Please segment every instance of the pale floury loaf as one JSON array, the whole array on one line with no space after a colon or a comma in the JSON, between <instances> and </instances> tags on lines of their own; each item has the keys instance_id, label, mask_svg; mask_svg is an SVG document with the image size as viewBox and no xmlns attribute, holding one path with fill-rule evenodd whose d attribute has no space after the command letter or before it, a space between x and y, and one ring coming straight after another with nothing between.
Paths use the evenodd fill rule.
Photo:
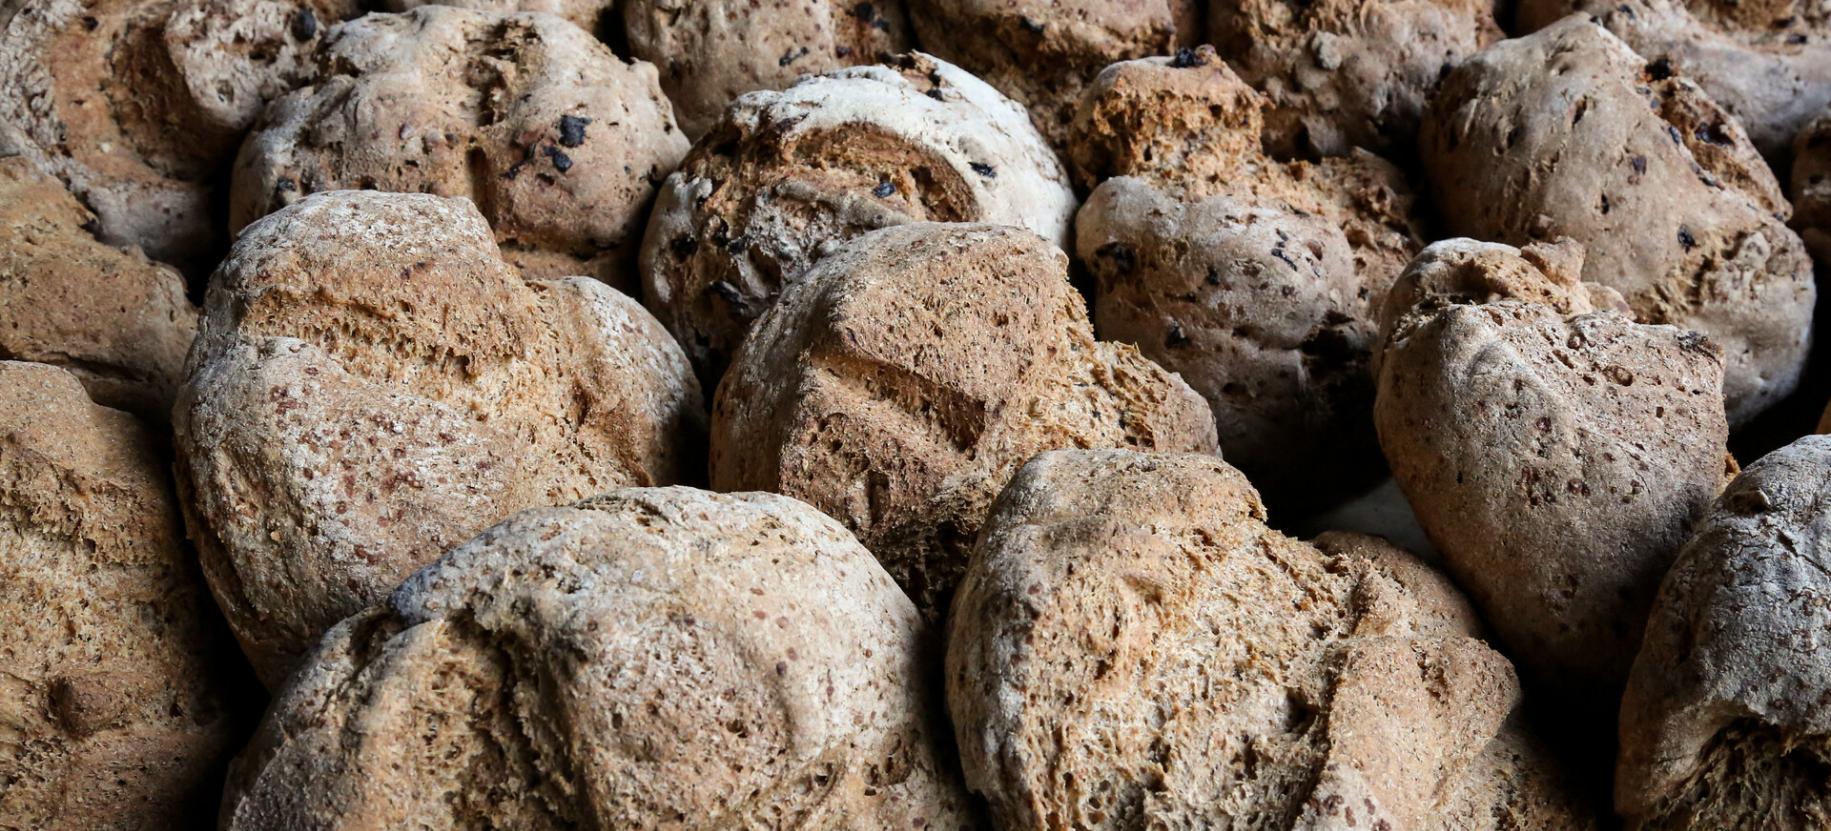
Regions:
<instances>
[{"instance_id":1,"label":"pale floury loaf","mask_svg":"<svg viewBox=\"0 0 1831 831\"><path fill-rule=\"evenodd\" d=\"M783 91L758 91L739 98L663 185L643 245L641 264L646 303L680 341L709 386L716 381L754 319L829 248L871 230L916 221L992 223L1026 228L1065 247L1076 202L1061 165L1018 107L972 75L927 55L912 53L881 66L857 67L806 78Z\"/></svg>"},{"instance_id":2,"label":"pale floury loaf","mask_svg":"<svg viewBox=\"0 0 1831 831\"><path fill-rule=\"evenodd\" d=\"M1076 243L1080 259L1094 276L1094 325L1102 338L1137 344L1147 357L1180 374L1210 403L1225 458L1248 475L1277 511L1315 509L1375 483L1383 468L1372 428L1373 379L1368 367L1378 302L1422 243L1410 189L1399 169L1363 150L1314 162L1278 162L1260 148L1268 100L1241 81L1207 46L1175 56L1116 63L1094 80L1073 125L1073 167L1082 183L1097 186L1077 215Z\"/></svg>"},{"instance_id":3,"label":"pale floury loaf","mask_svg":"<svg viewBox=\"0 0 1831 831\"><path fill-rule=\"evenodd\" d=\"M124 250L99 242L94 233L94 217L54 178L43 173L24 157L0 158L0 299L0 358L51 363L75 373L96 401L161 423L168 417L173 395L182 378L183 363L196 329L197 309L186 299L183 276L133 250Z\"/></svg>"},{"instance_id":4,"label":"pale floury loaf","mask_svg":"<svg viewBox=\"0 0 1831 831\"><path fill-rule=\"evenodd\" d=\"M106 244L141 247L152 258L204 272L215 263L222 237L213 182L266 102L299 83L327 26L358 12L356 0L35 0L8 5L0 31L0 155L22 155L42 171L58 177L96 217L96 236Z\"/></svg>"},{"instance_id":5,"label":"pale floury loaf","mask_svg":"<svg viewBox=\"0 0 1831 831\"><path fill-rule=\"evenodd\" d=\"M1704 333L1722 349L1726 368L1724 392L1731 423L1742 424L1795 390L1809 348L1815 291L1810 260L1798 236L1785 226L1790 209L1775 178L1737 121L1673 66L1648 61L1600 25L1574 15L1530 36L1499 43L1459 66L1445 80L1426 115L1419 147L1438 207L1451 233L1519 245L1569 236L1587 248L1582 279L1618 289L1641 322L1676 325Z\"/></svg>"},{"instance_id":6,"label":"pale floury loaf","mask_svg":"<svg viewBox=\"0 0 1831 831\"><path fill-rule=\"evenodd\" d=\"M806 501L842 521L878 558L924 611L939 618L969 555L985 510L1012 473L1038 451L1064 447L1126 447L1151 450L1213 452L1214 422L1201 397L1129 346L1095 341L1081 298L1067 282L1065 255L1029 231L984 225L924 223L894 227L863 236L823 260L764 314L718 390L713 420L711 475L715 490L774 490Z\"/></svg>"},{"instance_id":7,"label":"pale floury loaf","mask_svg":"<svg viewBox=\"0 0 1831 831\"><path fill-rule=\"evenodd\" d=\"M227 829L489 828L850 829L962 829L974 827L952 762L937 751L938 705L923 673L919 613L881 567L838 523L798 501L769 494L718 495L685 488L623 489L567 507L528 510L496 526L411 577L383 603L338 625L279 699L231 778L221 823Z\"/></svg>"},{"instance_id":8,"label":"pale floury loaf","mask_svg":"<svg viewBox=\"0 0 1831 831\"><path fill-rule=\"evenodd\" d=\"M1597 812L1561 783L1548 757L1519 726L1520 687L1509 661L1480 640L1474 615L1451 584L1420 561L1372 536L1329 535L1311 546L1268 529L1264 507L1242 475L1214 457L1109 450L1044 452L1025 465L994 504L954 605L947 659L948 698L969 787L984 796L1004 829L1288 828L1293 829L1572 829L1596 826Z\"/></svg>"},{"instance_id":9,"label":"pale floury loaf","mask_svg":"<svg viewBox=\"0 0 1831 831\"><path fill-rule=\"evenodd\" d=\"M469 197L489 221L505 257L529 278L591 275L634 293L634 254L657 186L688 149L651 64L624 62L586 32L551 15L491 13L429 5L401 15L372 14L333 28L320 48L309 85L276 101L258 122L236 161L230 220L235 229L313 192L360 188Z\"/></svg>"},{"instance_id":10,"label":"pale floury loaf","mask_svg":"<svg viewBox=\"0 0 1831 831\"><path fill-rule=\"evenodd\" d=\"M187 828L211 814L217 798L223 766L244 728L231 710L241 665L186 545L159 438L130 415L91 403L77 377L48 365L0 361L0 619L7 621L0 647L0 827L54 831Z\"/></svg>"},{"instance_id":11,"label":"pale floury loaf","mask_svg":"<svg viewBox=\"0 0 1831 831\"><path fill-rule=\"evenodd\" d=\"M528 506L554 504L616 487L698 480L705 412L689 367L668 334L632 300L587 277L525 282L500 257L487 225L470 201L421 195L345 191L310 196L250 226L212 280L199 335L174 414L181 484L186 488L191 531L216 596L263 680L276 685L326 628L377 600L407 574L495 521Z\"/></svg>"},{"instance_id":12,"label":"pale floury loaf","mask_svg":"<svg viewBox=\"0 0 1831 831\"><path fill-rule=\"evenodd\" d=\"M1385 312L1375 417L1381 445L1418 521L1513 657L1547 688L1582 706L1608 706L1627 675L1658 583L1701 514L1735 470L1721 398L1723 357L1705 337L1678 327L1637 323L1620 310L1621 298L1609 288L1581 283L1582 252L1575 244L1520 249L1463 239L1434 243L1401 276Z\"/></svg>"}]
</instances>

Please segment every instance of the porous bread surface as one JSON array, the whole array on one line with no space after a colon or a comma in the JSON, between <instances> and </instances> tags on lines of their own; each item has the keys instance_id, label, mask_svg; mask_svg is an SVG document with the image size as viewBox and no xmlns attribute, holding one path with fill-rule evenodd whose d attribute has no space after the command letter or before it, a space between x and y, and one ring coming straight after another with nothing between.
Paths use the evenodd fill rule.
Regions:
<instances>
[{"instance_id":1,"label":"porous bread surface","mask_svg":"<svg viewBox=\"0 0 1831 831\"><path fill-rule=\"evenodd\" d=\"M1450 573L1457 578L1523 668L1575 702L1609 699L1618 689L1637 650L1647 609L1672 558L1735 467L1725 448L1728 430L1721 403L1722 357L1703 336L1670 326L1641 324L1606 306L1611 294L1580 284L1581 256L1571 249L1518 251L1502 245L1452 239L1429 247L1399 281L1393 296L1417 301L1410 310L1388 309L1375 412L1379 438L1395 477Z\"/></svg>"},{"instance_id":2,"label":"porous bread surface","mask_svg":"<svg viewBox=\"0 0 1831 831\"><path fill-rule=\"evenodd\" d=\"M41 172L25 157L0 158L0 359L42 362L60 366L78 377L95 401L162 423L167 417L197 323L197 309L186 299L182 276L138 253L100 243L93 234L95 219L55 178Z\"/></svg>"},{"instance_id":3,"label":"porous bread surface","mask_svg":"<svg viewBox=\"0 0 1831 831\"><path fill-rule=\"evenodd\" d=\"M764 5L746 0L625 0L620 11L632 55L655 64L685 132L695 139L709 130L735 98L748 91L785 89L803 75L823 73L848 66L871 63L908 50L914 45L903 0L858 3L845 0L778 0Z\"/></svg>"},{"instance_id":4,"label":"porous bread surface","mask_svg":"<svg viewBox=\"0 0 1831 831\"><path fill-rule=\"evenodd\" d=\"M919 41L927 50L970 71L1026 107L1033 122L1054 148L1072 147L1067 130L1087 84L1106 67L1115 62L1171 53L1177 46L1192 46L1201 40L1202 1L1198 0L908 0L909 14Z\"/></svg>"},{"instance_id":5,"label":"porous bread surface","mask_svg":"<svg viewBox=\"0 0 1831 831\"><path fill-rule=\"evenodd\" d=\"M1790 210L1774 177L1736 121L1692 82L1668 67L1646 61L1603 27L1575 15L1530 36L1497 44L1462 64L1447 77L1425 118L1419 147L1441 213L1454 234L1515 244L1571 237L1587 248L1583 279L1620 290L1642 322L1672 324L1703 332L1722 348L1727 368L1724 390L1731 423L1742 424L1794 390L1808 351L1816 291L1805 247L1785 223Z\"/></svg>"},{"instance_id":6,"label":"porous bread surface","mask_svg":"<svg viewBox=\"0 0 1831 831\"><path fill-rule=\"evenodd\" d=\"M1823 599L1831 586L1831 436L1807 436L1755 462L1725 490L1678 557L1661 588L1622 703L1621 747L1616 782L1616 807L1636 829L1817 828L1831 824L1831 795L1825 788L1824 770L1831 765L1831 671L1823 661L1819 639L1831 624Z\"/></svg>"},{"instance_id":7,"label":"porous bread surface","mask_svg":"<svg viewBox=\"0 0 1831 831\"><path fill-rule=\"evenodd\" d=\"M380 5L388 12L405 12L423 6L433 5L448 6L490 13L536 12L562 17L587 33L598 33L606 15L614 9L617 0L437 0L381 0Z\"/></svg>"},{"instance_id":8,"label":"porous bread surface","mask_svg":"<svg viewBox=\"0 0 1831 831\"><path fill-rule=\"evenodd\" d=\"M716 494L676 487L618 490L568 507L529 509L488 530L409 578L383 604L338 624L279 700L231 778L222 824L228 829L422 827L462 829L507 828L831 829L973 827L956 771L936 751L916 610L871 555L835 522L793 499L767 494Z\"/></svg>"},{"instance_id":9,"label":"porous bread surface","mask_svg":"<svg viewBox=\"0 0 1831 831\"><path fill-rule=\"evenodd\" d=\"M112 245L140 247L156 260L207 269L221 239L211 182L266 102L299 82L325 26L358 12L356 0L35 0L10 4L0 36L0 156L18 154L62 181L96 217L98 239Z\"/></svg>"},{"instance_id":10,"label":"porous bread surface","mask_svg":"<svg viewBox=\"0 0 1831 831\"><path fill-rule=\"evenodd\" d=\"M571 500L615 487L696 480L705 416L697 385L678 347L638 304L588 277L525 282L501 260L484 219L468 200L414 194L344 191L313 195L250 226L214 277L174 418L188 517L212 588L263 681L275 686L326 628L374 602L411 571L515 510Z\"/></svg>"},{"instance_id":11,"label":"porous bread surface","mask_svg":"<svg viewBox=\"0 0 1831 831\"><path fill-rule=\"evenodd\" d=\"M711 475L716 490L768 490L800 498L840 520L874 553L925 613L939 617L967 560L985 510L1011 474L1037 451L1064 447L1129 447L1151 450L1213 452L1214 420L1197 393L1128 346L1096 341L1081 299L1066 279L1066 257L1044 240L1019 228L929 223L891 227L859 238L825 258L762 316L717 392L713 417Z\"/></svg>"},{"instance_id":12,"label":"porous bread surface","mask_svg":"<svg viewBox=\"0 0 1831 831\"><path fill-rule=\"evenodd\" d=\"M1649 61L1663 61L1699 84L1742 128L1769 159L1783 161L1795 132L1831 105L1831 9L1808 0L1521 0L1516 13L1521 32L1535 31L1577 11L1591 15Z\"/></svg>"},{"instance_id":13,"label":"porous bread surface","mask_svg":"<svg viewBox=\"0 0 1831 831\"><path fill-rule=\"evenodd\" d=\"M0 361L0 619L7 623L0 641L0 783L0 826L58 831L186 828L213 809L223 764L240 736L228 706L229 682L237 670L233 649L186 547L157 437L129 415L91 403L77 377L43 364Z\"/></svg>"},{"instance_id":14,"label":"porous bread surface","mask_svg":"<svg viewBox=\"0 0 1831 831\"><path fill-rule=\"evenodd\" d=\"M1547 760L1512 720L1522 695L1510 663L1476 638L1474 616L1445 577L1377 538L1326 534L1314 547L1269 530L1258 498L1243 476L1214 457L1107 450L1043 452L1023 467L995 503L954 604L948 655L948 698L969 787L985 797L1003 828L1573 828L1594 826L1596 815L1559 784Z\"/></svg>"},{"instance_id":15,"label":"porous bread surface","mask_svg":"<svg viewBox=\"0 0 1831 831\"><path fill-rule=\"evenodd\" d=\"M805 78L783 91L757 91L740 97L662 186L643 245L641 264L645 302L675 335L709 385L715 382L753 322L828 249L871 230L911 222L980 222L1023 227L1065 248L1076 203L1063 168L1016 105L970 74L930 56L913 52L884 65L844 69Z\"/></svg>"},{"instance_id":16,"label":"porous bread surface","mask_svg":"<svg viewBox=\"0 0 1831 831\"><path fill-rule=\"evenodd\" d=\"M1186 378L1213 408L1224 455L1281 508L1296 502L1319 505L1371 484L1383 466L1371 426L1373 379L1368 367L1376 306L1407 261L1422 246L1409 188L1399 169L1362 150L1316 163L1275 161L1261 150L1259 136L1265 102L1206 47L1173 57L1116 63L1095 80L1075 122L1075 169L1084 184L1099 184L1077 215L1076 241L1081 259L1095 278L1094 319L1101 337L1136 344L1146 356Z\"/></svg>"},{"instance_id":17,"label":"porous bread surface","mask_svg":"<svg viewBox=\"0 0 1831 831\"><path fill-rule=\"evenodd\" d=\"M1446 70L1504 36L1495 18L1495 0L1236 0L1209 4L1210 41L1245 80L1268 97L1266 144L1282 155L1342 155L1355 148L1410 154L1427 99Z\"/></svg>"},{"instance_id":18,"label":"porous bread surface","mask_svg":"<svg viewBox=\"0 0 1831 831\"><path fill-rule=\"evenodd\" d=\"M652 65L623 62L588 33L546 14L505 14L430 6L399 15L372 14L335 27L324 39L309 85L278 99L257 124L236 160L230 219L235 230L312 192L356 188L469 197L489 221L506 258L530 279L590 275L634 292L634 254L657 186L687 152L687 142L676 126Z\"/></svg>"}]
</instances>

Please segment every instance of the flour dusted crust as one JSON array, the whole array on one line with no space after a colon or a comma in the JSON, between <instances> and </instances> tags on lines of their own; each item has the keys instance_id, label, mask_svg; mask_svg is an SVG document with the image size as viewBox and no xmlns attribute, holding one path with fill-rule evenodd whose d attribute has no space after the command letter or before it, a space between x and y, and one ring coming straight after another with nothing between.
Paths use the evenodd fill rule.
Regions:
<instances>
[{"instance_id":1,"label":"flour dusted crust","mask_svg":"<svg viewBox=\"0 0 1831 831\"><path fill-rule=\"evenodd\" d=\"M753 92L740 97L662 186L643 245L641 263L645 302L672 331L709 384L715 382L753 322L828 249L871 230L911 222L981 222L1024 227L1064 247L1076 203L1063 168L1018 107L980 80L936 58L912 52L885 65L844 69L803 79L786 90Z\"/></svg>"},{"instance_id":2,"label":"flour dusted crust","mask_svg":"<svg viewBox=\"0 0 1831 831\"><path fill-rule=\"evenodd\" d=\"M1647 626L1647 635L1622 701L1621 747L1616 784L1616 807L1636 829L1811 828L1831 823L1831 794L1826 794L1821 770L1831 756L1831 724L1821 703L1831 697L1831 676L1814 641L1831 621L1819 599L1831 590L1831 436L1807 436L1751 464L1711 508L1665 578Z\"/></svg>"},{"instance_id":3,"label":"flour dusted crust","mask_svg":"<svg viewBox=\"0 0 1831 831\"><path fill-rule=\"evenodd\" d=\"M91 403L76 376L44 364L0 361L0 614L7 623L0 645L0 816L9 827L70 831L191 827L215 808L222 768L241 730L230 703L238 663L187 547L157 436L130 415Z\"/></svg>"},{"instance_id":4,"label":"flour dusted crust","mask_svg":"<svg viewBox=\"0 0 1831 831\"><path fill-rule=\"evenodd\" d=\"M627 0L620 11L632 55L655 64L685 132L695 139L711 129L731 103L744 92L785 89L802 76L876 62L886 56L906 52L914 45L902 0L859 3L848 0L775 0L764 5L746 0Z\"/></svg>"},{"instance_id":5,"label":"flour dusted crust","mask_svg":"<svg viewBox=\"0 0 1831 831\"><path fill-rule=\"evenodd\" d=\"M562 17L587 33L598 33L616 4L616 0L438 0L381 0L380 5L388 11L403 12L429 5L448 6L490 13L536 12Z\"/></svg>"},{"instance_id":6,"label":"flour dusted crust","mask_svg":"<svg viewBox=\"0 0 1831 831\"><path fill-rule=\"evenodd\" d=\"M1722 349L1726 366L1724 390L1731 423L1742 424L1794 390L1808 351L1816 290L1804 244L1785 224L1790 210L1776 180L1737 122L1673 66L1642 57L1601 26L1574 15L1530 36L1497 44L1461 65L1447 77L1424 120L1420 150L1440 212L1454 234L1520 245L1570 236L1588 249L1582 279L1618 289L1643 322L1677 325L1703 332Z\"/></svg>"},{"instance_id":7,"label":"flour dusted crust","mask_svg":"<svg viewBox=\"0 0 1831 831\"><path fill-rule=\"evenodd\" d=\"M1026 464L997 499L954 604L947 661L948 698L969 787L984 796L1005 829L1288 828L1594 828L1597 814L1560 784L1547 758L1516 723L1521 691L1509 661L1477 638L1473 615L1444 576L1377 538L1333 534L1308 545L1266 528L1264 508L1243 476L1214 457L1109 450L1044 452Z\"/></svg>"},{"instance_id":8,"label":"flour dusted crust","mask_svg":"<svg viewBox=\"0 0 1831 831\"><path fill-rule=\"evenodd\" d=\"M143 254L103 244L94 237L95 217L75 200L60 181L43 173L24 157L0 158L0 340L0 358L58 364L78 377L96 401L161 423L168 417L173 395L182 378L183 363L196 328L197 310L185 297L183 279L177 272L148 260Z\"/></svg>"},{"instance_id":9,"label":"flour dusted crust","mask_svg":"<svg viewBox=\"0 0 1831 831\"><path fill-rule=\"evenodd\" d=\"M634 254L655 189L686 152L687 142L676 126L651 64L623 62L589 34L550 15L488 13L430 5L402 15L373 14L337 27L326 37L311 84L277 101L258 123L236 161L230 223L236 228L316 191L362 188L468 197L479 206L507 259L527 277L593 276L634 292Z\"/></svg>"},{"instance_id":10,"label":"flour dusted crust","mask_svg":"<svg viewBox=\"0 0 1831 831\"><path fill-rule=\"evenodd\" d=\"M0 34L0 155L20 155L64 183L96 217L98 239L114 246L138 246L154 259L207 271L222 242L211 183L265 103L300 81L327 26L359 11L353 0L35 0L14 5Z\"/></svg>"},{"instance_id":11,"label":"flour dusted crust","mask_svg":"<svg viewBox=\"0 0 1831 831\"><path fill-rule=\"evenodd\" d=\"M1789 0L1521 0L1516 11L1520 31L1529 32L1548 26L1575 12L1591 16L1649 61L1662 61L1693 80L1741 126L1757 148L1770 159L1783 162L1794 133L1831 105L1831 11L1818 3Z\"/></svg>"},{"instance_id":12,"label":"flour dusted crust","mask_svg":"<svg viewBox=\"0 0 1831 831\"><path fill-rule=\"evenodd\" d=\"M1194 391L1128 346L1095 341L1081 298L1066 280L1066 257L1042 239L1021 229L967 224L910 224L867 234L826 257L760 319L718 391L713 418L711 473L715 490L769 490L797 497L841 520L878 558L924 611L938 618L966 562L987 506L1017 467L1039 451L1062 447L1112 447L1211 452L1216 444L1212 416Z\"/></svg>"},{"instance_id":13,"label":"flour dusted crust","mask_svg":"<svg viewBox=\"0 0 1831 831\"><path fill-rule=\"evenodd\" d=\"M1210 3L1209 24L1211 42L1243 78L1267 97L1266 140L1281 155L1341 155L1357 147L1409 155L1425 103L1446 71L1503 36L1495 18L1494 0L1235 0Z\"/></svg>"},{"instance_id":14,"label":"flour dusted crust","mask_svg":"<svg viewBox=\"0 0 1831 831\"><path fill-rule=\"evenodd\" d=\"M380 598L407 574L505 515L530 506L553 504L618 487L697 480L705 417L697 385L676 344L635 302L586 277L525 282L500 258L483 218L468 200L378 192L333 192L308 197L248 227L214 280L173 419L191 525L210 583L251 660L269 686L279 683L326 628Z\"/></svg>"},{"instance_id":15,"label":"flour dusted crust","mask_svg":"<svg viewBox=\"0 0 1831 831\"><path fill-rule=\"evenodd\" d=\"M566 507L527 510L494 527L412 576L383 603L338 625L282 695L232 777L222 825L239 830L302 827L564 828L592 824L618 828L961 829L973 827L957 772L937 751L917 611L873 558L837 523L793 499L767 494L714 494L683 488L619 490Z\"/></svg>"},{"instance_id":16,"label":"flour dusted crust","mask_svg":"<svg viewBox=\"0 0 1831 831\"><path fill-rule=\"evenodd\" d=\"M1605 288L1583 285L1581 252L1573 246L1519 250L1497 244L1453 240L1430 246L1400 279L1386 314L1375 417L1382 448L1420 523L1513 657L1546 685L1580 703L1611 699L1636 654L1644 621L1661 577L1702 513L1736 467L1725 448L1728 430L1721 402L1723 357L1703 336L1676 327L1637 323L1615 308L1616 296Z\"/></svg>"},{"instance_id":17,"label":"flour dusted crust","mask_svg":"<svg viewBox=\"0 0 1831 831\"><path fill-rule=\"evenodd\" d=\"M1241 81L1207 46L1177 55L1113 64L1096 79L1073 124L1073 166L1082 184L1097 185L1077 216L1076 249L1095 279L1094 320L1102 338L1136 344L1146 356L1182 376L1211 404L1225 457L1249 476L1279 510L1317 508L1371 485L1383 468L1369 418L1374 386L1368 366L1378 303L1421 243L1409 187L1399 169L1363 150L1314 162L1280 162L1262 151L1260 138L1269 102Z\"/></svg>"}]
</instances>

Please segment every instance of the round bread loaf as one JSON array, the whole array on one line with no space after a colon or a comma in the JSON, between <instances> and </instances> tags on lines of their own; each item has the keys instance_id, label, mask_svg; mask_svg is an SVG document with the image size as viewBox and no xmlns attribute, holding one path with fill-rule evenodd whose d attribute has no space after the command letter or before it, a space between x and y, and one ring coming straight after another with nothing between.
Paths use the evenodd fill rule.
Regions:
<instances>
[{"instance_id":1,"label":"round bread loaf","mask_svg":"<svg viewBox=\"0 0 1831 831\"><path fill-rule=\"evenodd\" d=\"M588 34L549 15L487 13L431 5L402 15L373 14L338 26L326 37L311 84L276 101L258 123L236 161L230 220L235 229L313 192L356 188L469 197L489 221L505 257L529 278L589 275L634 292L634 253L656 187L686 153L687 141L676 127L652 65L623 62Z\"/></svg>"},{"instance_id":2,"label":"round bread loaf","mask_svg":"<svg viewBox=\"0 0 1831 831\"><path fill-rule=\"evenodd\" d=\"M1474 615L1445 577L1375 537L1329 536L1312 547L1266 528L1264 508L1243 476L1214 457L1109 450L1046 452L1026 464L994 504L954 605L947 659L948 698L969 786L986 798L1003 829L1303 828L1420 829L1582 828L1597 826L1597 813L1562 785L1548 759L1515 723L1522 692L1509 662L1478 639Z\"/></svg>"},{"instance_id":3,"label":"round bread loaf","mask_svg":"<svg viewBox=\"0 0 1831 831\"><path fill-rule=\"evenodd\" d=\"M699 392L679 347L638 304L593 279L578 278L525 282L501 258L483 218L469 200L410 194L344 191L310 196L248 227L214 278L174 418L188 518L213 590L263 681L276 686L325 629L379 599L410 572L492 523L522 508L575 499L613 487L698 480L705 418Z\"/></svg>"},{"instance_id":4,"label":"round bread loaf","mask_svg":"<svg viewBox=\"0 0 1831 831\"><path fill-rule=\"evenodd\" d=\"M508 519L413 575L381 605L338 624L280 697L232 776L221 822L227 830L392 827L559 829L593 825L606 828L971 829L958 774L936 748L916 610L880 566L840 525L800 502L768 494L719 495L685 488L623 489L567 507L528 510Z\"/></svg>"}]
</instances>

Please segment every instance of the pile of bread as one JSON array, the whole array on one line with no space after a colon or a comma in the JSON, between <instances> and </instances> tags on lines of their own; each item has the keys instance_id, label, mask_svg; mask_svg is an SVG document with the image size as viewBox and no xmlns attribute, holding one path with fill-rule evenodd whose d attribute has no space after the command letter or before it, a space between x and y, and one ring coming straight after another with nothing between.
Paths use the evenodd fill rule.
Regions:
<instances>
[{"instance_id":1,"label":"pile of bread","mask_svg":"<svg viewBox=\"0 0 1831 831\"><path fill-rule=\"evenodd\" d=\"M1831 355L1814 356L1815 261L1831 269L1831 7L1799 0L452 0L26 0L0 4L0 621L0 829L1310 829L1831 828L1831 441Z\"/></svg>"}]
</instances>

